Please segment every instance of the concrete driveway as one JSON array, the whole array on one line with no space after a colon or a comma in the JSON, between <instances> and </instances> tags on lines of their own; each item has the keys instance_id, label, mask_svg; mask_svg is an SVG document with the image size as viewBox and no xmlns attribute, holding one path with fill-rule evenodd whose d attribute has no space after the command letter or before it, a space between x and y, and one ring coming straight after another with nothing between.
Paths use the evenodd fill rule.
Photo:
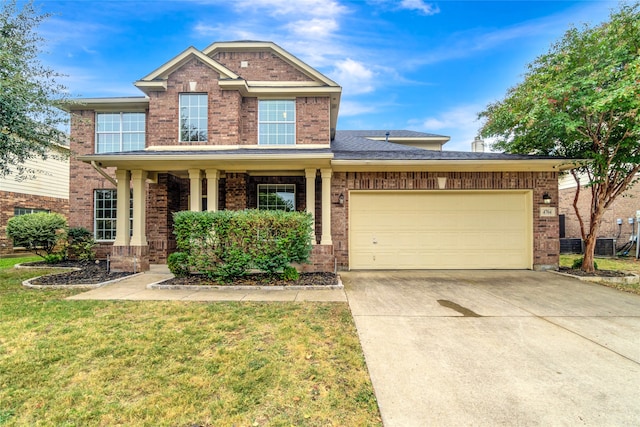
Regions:
<instances>
[{"instance_id":1,"label":"concrete driveway","mask_svg":"<svg viewBox=\"0 0 640 427\"><path fill-rule=\"evenodd\" d=\"M385 427L488 425L559 425L640 426L640 296L626 293L546 272L518 271L413 271L409 272L349 272L341 274L361 341Z\"/></svg>"}]
</instances>

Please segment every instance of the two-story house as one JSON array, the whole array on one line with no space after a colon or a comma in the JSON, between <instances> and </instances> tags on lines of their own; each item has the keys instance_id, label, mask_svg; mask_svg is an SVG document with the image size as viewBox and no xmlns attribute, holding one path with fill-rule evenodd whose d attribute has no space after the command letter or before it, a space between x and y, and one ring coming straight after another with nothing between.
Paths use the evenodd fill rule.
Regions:
<instances>
[{"instance_id":1,"label":"two-story house","mask_svg":"<svg viewBox=\"0 0 640 427\"><path fill-rule=\"evenodd\" d=\"M414 268L558 268L558 171L566 166L562 159L490 153L441 151L448 137L407 131L337 131L341 86L271 42L215 42L201 51L191 47L133 84L145 94L139 97L87 99L67 107L72 115L71 150L76 154L70 165L70 225L90 228L101 245L100 256L110 254L114 269L146 269L150 263L163 263L175 247L171 214L181 210L293 209L312 213L315 223L311 270Z\"/></svg>"}]
</instances>

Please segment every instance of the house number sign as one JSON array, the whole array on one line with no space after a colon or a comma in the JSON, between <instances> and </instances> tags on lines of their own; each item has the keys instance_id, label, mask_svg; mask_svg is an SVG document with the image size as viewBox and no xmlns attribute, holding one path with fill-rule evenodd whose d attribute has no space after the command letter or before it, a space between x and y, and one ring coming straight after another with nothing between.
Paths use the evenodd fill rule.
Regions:
<instances>
[{"instance_id":1,"label":"house number sign","mask_svg":"<svg viewBox=\"0 0 640 427\"><path fill-rule=\"evenodd\" d=\"M556 215L556 207L540 207L540 217L555 217Z\"/></svg>"}]
</instances>

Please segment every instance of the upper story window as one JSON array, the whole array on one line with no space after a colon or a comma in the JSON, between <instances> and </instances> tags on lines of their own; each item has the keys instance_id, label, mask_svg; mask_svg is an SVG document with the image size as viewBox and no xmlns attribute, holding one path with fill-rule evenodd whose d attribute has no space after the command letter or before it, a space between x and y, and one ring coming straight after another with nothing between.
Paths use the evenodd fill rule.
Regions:
<instances>
[{"instance_id":1,"label":"upper story window","mask_svg":"<svg viewBox=\"0 0 640 427\"><path fill-rule=\"evenodd\" d=\"M200 142L208 140L208 115L207 108L208 100L207 94L180 94L179 98L180 118L180 142Z\"/></svg>"},{"instance_id":2,"label":"upper story window","mask_svg":"<svg viewBox=\"0 0 640 427\"><path fill-rule=\"evenodd\" d=\"M97 113L96 122L96 153L104 153L141 150L145 148L145 113L119 112L121 113Z\"/></svg>"},{"instance_id":3,"label":"upper story window","mask_svg":"<svg viewBox=\"0 0 640 427\"><path fill-rule=\"evenodd\" d=\"M259 100L259 138L258 143L265 145L295 145L295 100Z\"/></svg>"}]
</instances>

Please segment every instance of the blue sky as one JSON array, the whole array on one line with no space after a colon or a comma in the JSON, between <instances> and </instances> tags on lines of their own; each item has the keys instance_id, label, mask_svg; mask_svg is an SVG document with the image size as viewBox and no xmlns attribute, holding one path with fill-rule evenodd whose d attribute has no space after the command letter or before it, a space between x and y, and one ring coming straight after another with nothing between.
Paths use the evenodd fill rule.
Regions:
<instances>
[{"instance_id":1,"label":"blue sky","mask_svg":"<svg viewBox=\"0 0 640 427\"><path fill-rule=\"evenodd\" d=\"M192 45L200 50L215 41L266 40L274 42L339 83L343 88L338 129L406 129L452 136L445 149L467 151L479 127L476 115L490 102L502 99L507 89L520 81L528 63L547 50L570 25L595 24L604 20L619 4L614 1L494 1L358 0L231 0L135 1L41 1L36 1L41 11L55 14L40 26L39 32L48 41L41 61L67 76L62 80L73 96L88 97L134 96L143 94L131 84Z\"/></svg>"}]
</instances>

